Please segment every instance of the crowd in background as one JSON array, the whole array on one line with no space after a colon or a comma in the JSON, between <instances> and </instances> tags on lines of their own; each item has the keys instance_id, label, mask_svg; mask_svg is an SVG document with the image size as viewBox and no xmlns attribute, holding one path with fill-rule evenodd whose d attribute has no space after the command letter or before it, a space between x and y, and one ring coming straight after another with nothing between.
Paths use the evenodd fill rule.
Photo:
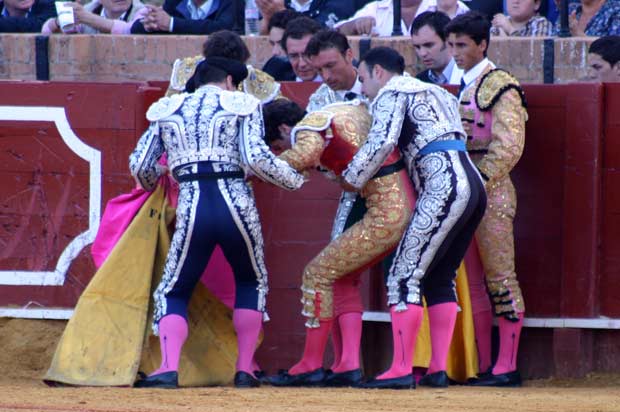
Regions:
<instances>
[{"instance_id":1,"label":"crowd in background","mask_svg":"<svg viewBox=\"0 0 620 412\"><path fill-rule=\"evenodd\" d=\"M56 8L53 0L0 0L0 32L42 32L46 34L58 32L72 33L153 34L207 34L224 29L232 29L235 21L233 2L221 0L127 0L93 0L84 4L76 1L68 3L73 8L75 24L63 31L58 23ZM471 9L486 13L493 22L493 34L500 36L548 36L557 35L559 31L558 12L559 0L401 0L402 33L409 34L414 17L426 11L442 11L452 18ZM347 35L391 36L393 23L393 0L365 0L344 1L338 0L255 0L261 17L260 34L269 34L272 15L284 10L294 11L311 18L324 27L333 28ZM569 0L569 25L572 36L599 36L620 34L620 0Z\"/></svg>"}]
</instances>

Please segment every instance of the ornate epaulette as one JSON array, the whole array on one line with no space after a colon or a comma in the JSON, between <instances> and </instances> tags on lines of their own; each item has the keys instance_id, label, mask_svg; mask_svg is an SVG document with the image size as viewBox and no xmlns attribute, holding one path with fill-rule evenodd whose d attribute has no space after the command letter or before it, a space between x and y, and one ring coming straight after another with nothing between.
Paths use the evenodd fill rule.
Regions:
<instances>
[{"instance_id":1,"label":"ornate epaulette","mask_svg":"<svg viewBox=\"0 0 620 412\"><path fill-rule=\"evenodd\" d=\"M401 76L395 76L391 79L388 82L378 93L378 95L383 93L392 91L408 93L417 93L428 90L432 87L438 87L429 83L423 82L415 78L408 75L403 75Z\"/></svg>"},{"instance_id":2,"label":"ornate epaulette","mask_svg":"<svg viewBox=\"0 0 620 412\"><path fill-rule=\"evenodd\" d=\"M308 130L320 132L325 130L329 128L331 124L332 119L334 116L333 112L321 110L317 110L307 115L292 129L291 134L291 140L292 144L295 144L295 137L297 132L304 130Z\"/></svg>"},{"instance_id":3,"label":"ornate epaulette","mask_svg":"<svg viewBox=\"0 0 620 412\"><path fill-rule=\"evenodd\" d=\"M171 115L181 106L187 95L185 92L181 94L175 94L168 97L164 97L160 99L156 102L151 105L147 111L146 116L148 121L156 121L162 119Z\"/></svg>"},{"instance_id":4,"label":"ornate epaulette","mask_svg":"<svg viewBox=\"0 0 620 412\"><path fill-rule=\"evenodd\" d=\"M481 111L486 111L490 110L504 93L512 89L516 90L521 98L521 101L524 108L527 106L524 93L517 79L505 70L499 69L493 69L483 76L476 90L475 95L476 104Z\"/></svg>"},{"instance_id":5,"label":"ornate epaulette","mask_svg":"<svg viewBox=\"0 0 620 412\"><path fill-rule=\"evenodd\" d=\"M196 67L200 61L201 61L205 58L201 55L191 57L187 57L175 60L172 70L169 88L181 92L185 90L185 86L190 77L194 74Z\"/></svg>"},{"instance_id":6,"label":"ornate epaulette","mask_svg":"<svg viewBox=\"0 0 620 412\"><path fill-rule=\"evenodd\" d=\"M241 116L246 116L254 112L260 104L259 100L253 96L239 91L227 91L223 90L220 94L220 103L224 109L234 114Z\"/></svg>"},{"instance_id":7,"label":"ornate epaulette","mask_svg":"<svg viewBox=\"0 0 620 412\"><path fill-rule=\"evenodd\" d=\"M280 85L273 77L266 73L249 65L248 66L248 77L239 86L239 90L250 94L260 100L262 104L268 103L275 99L280 94Z\"/></svg>"}]
</instances>

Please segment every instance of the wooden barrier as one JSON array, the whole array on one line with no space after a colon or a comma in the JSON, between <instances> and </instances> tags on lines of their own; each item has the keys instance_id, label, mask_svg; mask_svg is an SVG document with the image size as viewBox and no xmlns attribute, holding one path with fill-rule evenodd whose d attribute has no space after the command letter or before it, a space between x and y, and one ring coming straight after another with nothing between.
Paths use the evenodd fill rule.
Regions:
<instances>
[{"instance_id":1,"label":"wooden barrier","mask_svg":"<svg viewBox=\"0 0 620 412\"><path fill-rule=\"evenodd\" d=\"M94 272L86 241L70 250L76 255L65 274L58 274L58 263L65 251L79 235L91 230L107 200L129 190L133 183L127 172L127 157L147 124L143 116L149 104L164 93L165 83L116 84L10 82L0 83L0 175L4 183L0 191L0 243L0 305L3 316L66 317ZM617 193L620 161L620 85L579 84L559 86L525 85L529 115L525 152L513 174L520 202L515 223L517 270L524 292L528 319L603 321L620 317L619 251L620 197ZM315 174L302 191L289 193L259 182L256 187L257 201L262 218L270 280L268 307L272 320L265 325L266 336L258 357L271 369L290 366L300 355L304 334L298 290L303 266L327 243L340 188ZM593 370L614 370L620 367L620 333L616 330L595 330L586 323L580 327L528 328L524 331L520 363L526 377L577 376ZM390 346L391 338L386 324L370 323L365 325L365 366L368 372L381 370L388 356L377 354L376 345ZM81 157L62 139L68 132L48 117L54 107L62 109L71 131L87 147L100 154L99 180L92 178L96 156ZM377 270L364 283L365 303L370 310L385 310L383 288ZM312 91L312 86L284 83L283 92L303 105Z\"/></svg>"}]
</instances>

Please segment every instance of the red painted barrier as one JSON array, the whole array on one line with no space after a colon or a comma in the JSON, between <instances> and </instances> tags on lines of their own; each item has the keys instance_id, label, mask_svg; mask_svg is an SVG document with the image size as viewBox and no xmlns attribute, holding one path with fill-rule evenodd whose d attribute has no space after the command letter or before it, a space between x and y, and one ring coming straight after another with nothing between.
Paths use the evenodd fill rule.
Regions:
<instances>
[{"instance_id":1,"label":"red painted barrier","mask_svg":"<svg viewBox=\"0 0 620 412\"><path fill-rule=\"evenodd\" d=\"M578 318L620 317L619 251L620 197L617 193L620 161L620 85L579 84L554 86L536 85L525 86L530 111L524 156L513 173L519 204L515 223L517 271L523 287L528 317ZM0 175L3 182L0 193L0 308L17 307L72 308L94 271L86 246L71 264L63 282L57 285L6 285L21 271L53 271L63 251L77 235L89 230L92 164L80 158L64 143L56 126L49 121L0 120ZM263 223L270 288L268 307L271 317L259 356L269 368L288 367L299 355L303 342L303 321L301 315L299 285L303 266L327 243L340 188L317 174L302 190L291 194L259 182L256 187L257 200ZM127 158L146 125L144 114L148 105L164 93L165 83L133 84L34 83L0 82L0 119L7 106L64 108L70 126L81 141L101 154L101 211L107 200L129 190L133 183L127 172ZM586 330L551 330L529 329L525 331L521 357L527 376L567 375L620 364L620 352L606 349L606 359L597 355L598 350L613 348L618 339L616 332L598 333ZM385 310L381 276L375 269L371 280L364 280L367 308ZM283 93L303 105L317 84L282 84ZM375 369L384 360L377 357L364 361ZM386 343L377 335L370 335L376 345Z\"/></svg>"}]
</instances>

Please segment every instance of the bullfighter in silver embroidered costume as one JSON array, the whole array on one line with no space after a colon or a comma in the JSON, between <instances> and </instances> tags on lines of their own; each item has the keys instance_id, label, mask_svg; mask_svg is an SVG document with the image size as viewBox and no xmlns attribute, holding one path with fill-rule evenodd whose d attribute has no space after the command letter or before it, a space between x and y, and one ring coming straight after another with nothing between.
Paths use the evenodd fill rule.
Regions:
<instances>
[{"instance_id":1,"label":"bullfighter in silver embroidered costume","mask_svg":"<svg viewBox=\"0 0 620 412\"><path fill-rule=\"evenodd\" d=\"M422 300L423 295L429 308L446 303L446 311L456 311L454 282L455 274L485 210L486 198L481 178L465 150L465 135L460 120L457 100L443 89L408 76L403 76L404 58L391 48L379 47L368 52L361 60L359 72L365 94L374 99L371 108L373 123L368 138L343 173L343 187L358 190L373 176L396 146L401 149L418 194L418 198L411 221L397 249L396 256L388 275L388 303L390 307L394 344L393 361L389 370L366 383L368 388L405 388L414 386L412 371L413 348L423 315ZM452 338L453 323L442 331L448 340Z\"/></svg>"},{"instance_id":2,"label":"bullfighter in silver embroidered costume","mask_svg":"<svg viewBox=\"0 0 620 412\"><path fill-rule=\"evenodd\" d=\"M162 99L149 108L147 115L152 124L141 138L130 158L130 170L140 185L147 190L152 190L163 171L157 162L164 153L168 155L168 165L180 187L175 230L161 281L154 294L154 330L160 337L162 360L160 368L135 384L140 387L176 387L178 383L178 363L182 346L187 336L187 304L215 246L219 244L233 269L236 286L236 297L233 321L238 337L239 354L236 366L235 385L240 386L257 386L258 382L252 374L251 362L265 313L265 300L268 289L260 222L251 186L244 180L246 174L251 173L266 181L290 190L300 188L304 178L283 161L276 159L263 140L263 119L259 100L244 93L233 91L247 75L247 68L240 62L219 57L209 57L199 64L193 79L196 92L175 95Z\"/></svg>"}]
</instances>

